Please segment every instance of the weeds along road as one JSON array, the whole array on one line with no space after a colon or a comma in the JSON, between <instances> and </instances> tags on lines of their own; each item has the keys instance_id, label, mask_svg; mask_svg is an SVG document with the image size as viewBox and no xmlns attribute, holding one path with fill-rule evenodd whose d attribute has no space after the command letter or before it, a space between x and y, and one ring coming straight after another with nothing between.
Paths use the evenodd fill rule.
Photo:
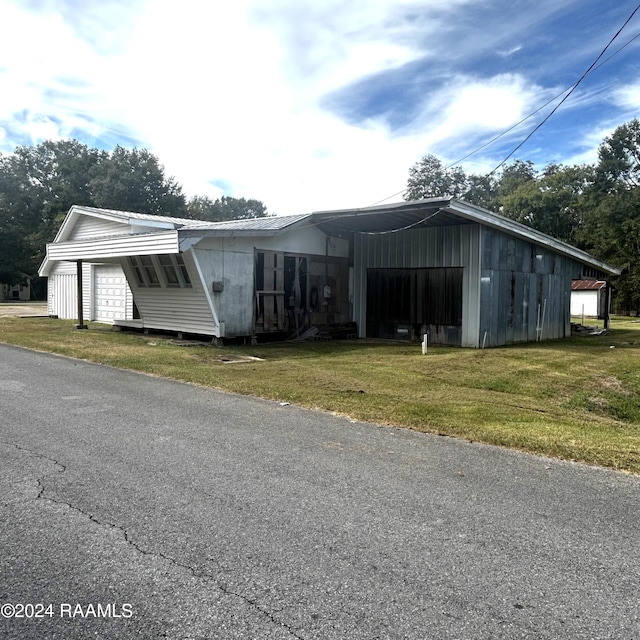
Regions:
<instances>
[{"instance_id":1,"label":"weeds along road","mask_svg":"<svg viewBox=\"0 0 640 640\"><path fill-rule=\"evenodd\" d=\"M352 422L346 419L58 357L0 345L0 637L20 639L151 638L192 639L273 638L330 639L640 638L640 537L637 519L640 505L640 478L446 438Z\"/></svg>"}]
</instances>

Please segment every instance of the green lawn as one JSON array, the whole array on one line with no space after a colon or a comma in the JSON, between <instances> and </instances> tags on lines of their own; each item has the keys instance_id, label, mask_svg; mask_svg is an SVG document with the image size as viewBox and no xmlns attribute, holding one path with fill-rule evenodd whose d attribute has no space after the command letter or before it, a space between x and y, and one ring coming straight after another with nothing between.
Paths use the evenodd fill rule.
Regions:
<instances>
[{"instance_id":1,"label":"green lawn","mask_svg":"<svg viewBox=\"0 0 640 640\"><path fill-rule=\"evenodd\" d=\"M640 473L640 319L614 318L611 331L602 335L484 350L432 347L422 356L420 345L361 340L226 347L175 345L171 336L112 331L108 326L90 322L89 331L77 331L72 322L45 318L0 318L0 341L212 387L329 411L359 419L516 448L526 451Z\"/></svg>"}]
</instances>

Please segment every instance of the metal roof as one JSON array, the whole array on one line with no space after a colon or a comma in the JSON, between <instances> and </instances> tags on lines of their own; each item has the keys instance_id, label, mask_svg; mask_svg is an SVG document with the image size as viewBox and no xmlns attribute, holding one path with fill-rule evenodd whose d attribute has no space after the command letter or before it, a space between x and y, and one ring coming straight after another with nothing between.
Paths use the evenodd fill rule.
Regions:
<instances>
[{"instance_id":1,"label":"metal roof","mask_svg":"<svg viewBox=\"0 0 640 640\"><path fill-rule=\"evenodd\" d=\"M316 212L312 216L322 230L329 234L337 236L348 236L354 233L377 234L387 234L409 229L474 223L483 225L523 239L569 257L583 264L609 275L619 275L622 271L567 243L554 238L525 225L483 208L463 201L451 198L444 199L439 198L405 202L357 209Z\"/></svg>"},{"instance_id":2,"label":"metal roof","mask_svg":"<svg viewBox=\"0 0 640 640\"><path fill-rule=\"evenodd\" d=\"M180 237L197 243L197 237L216 236L262 236L275 235L305 226L316 226L330 236L350 238L354 234L387 234L417 228L471 224L480 224L521 238L569 257L604 274L619 275L621 270L573 246L493 212L460 200L449 198L433 198L362 208L326 211L286 216L273 216L217 222L213 222L81 206L72 207L54 242L64 240L66 229L73 224L71 220L81 213L134 225L136 220L150 227L179 230Z\"/></svg>"},{"instance_id":3,"label":"metal roof","mask_svg":"<svg viewBox=\"0 0 640 640\"><path fill-rule=\"evenodd\" d=\"M573 280L571 286L572 291L596 291L601 289L606 286L606 281L600 280Z\"/></svg>"},{"instance_id":4,"label":"metal roof","mask_svg":"<svg viewBox=\"0 0 640 640\"><path fill-rule=\"evenodd\" d=\"M356 209L314 212L313 216L319 227L332 235L342 235L356 233L390 233L418 227L448 226L456 224L465 224L469 221L451 213L447 208L452 200L437 198Z\"/></svg>"},{"instance_id":5,"label":"metal roof","mask_svg":"<svg viewBox=\"0 0 640 640\"><path fill-rule=\"evenodd\" d=\"M138 220L152 222L161 222L170 224L176 227L188 225L194 221L189 219L136 212L125 211L94 207L74 205L71 209L80 213L102 217L120 220L126 223L132 220Z\"/></svg>"},{"instance_id":6,"label":"metal roof","mask_svg":"<svg viewBox=\"0 0 640 640\"><path fill-rule=\"evenodd\" d=\"M259 232L274 232L279 233L303 221L311 219L311 214L297 214L299 215L279 216L270 216L257 218L241 219L219 222L214 222L194 220L186 221L188 222L183 229L188 230L206 231L219 232L215 234L235 232L237 234L244 233L248 235L256 234L261 235L264 234Z\"/></svg>"}]
</instances>

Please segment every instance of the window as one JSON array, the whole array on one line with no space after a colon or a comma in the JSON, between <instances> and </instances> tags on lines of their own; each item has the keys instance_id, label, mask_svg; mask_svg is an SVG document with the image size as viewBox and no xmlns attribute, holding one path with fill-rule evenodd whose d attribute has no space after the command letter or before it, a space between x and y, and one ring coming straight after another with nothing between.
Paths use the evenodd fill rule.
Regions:
<instances>
[{"instance_id":1,"label":"window","mask_svg":"<svg viewBox=\"0 0 640 640\"><path fill-rule=\"evenodd\" d=\"M168 287L180 287L180 282L176 269L172 261L172 256L167 254L163 255L160 255L158 259L164 273Z\"/></svg>"},{"instance_id":2,"label":"window","mask_svg":"<svg viewBox=\"0 0 640 640\"><path fill-rule=\"evenodd\" d=\"M178 276L182 275L182 278L184 282L183 286L190 287L191 283L188 272L187 268L184 262L183 255L181 254L174 254L171 256L178 270Z\"/></svg>"},{"instance_id":3,"label":"window","mask_svg":"<svg viewBox=\"0 0 640 640\"><path fill-rule=\"evenodd\" d=\"M157 256L130 256L129 261L139 287L173 287L178 288L191 287L191 281L182 254L164 254Z\"/></svg>"},{"instance_id":4,"label":"window","mask_svg":"<svg viewBox=\"0 0 640 640\"><path fill-rule=\"evenodd\" d=\"M159 287L160 283L156 269L151 256L140 256L139 258L142 268L145 279L146 285L150 287Z\"/></svg>"},{"instance_id":5,"label":"window","mask_svg":"<svg viewBox=\"0 0 640 640\"><path fill-rule=\"evenodd\" d=\"M146 284L143 273L142 267L137 257L131 256L129 260L131 267L135 275L138 286L146 286Z\"/></svg>"}]
</instances>

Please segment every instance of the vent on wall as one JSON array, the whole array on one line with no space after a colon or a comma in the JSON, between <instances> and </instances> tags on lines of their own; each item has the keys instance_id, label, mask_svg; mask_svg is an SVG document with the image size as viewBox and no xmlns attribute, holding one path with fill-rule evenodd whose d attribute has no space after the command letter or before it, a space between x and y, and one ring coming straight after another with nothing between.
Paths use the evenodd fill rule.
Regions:
<instances>
[{"instance_id":1,"label":"vent on wall","mask_svg":"<svg viewBox=\"0 0 640 640\"><path fill-rule=\"evenodd\" d=\"M223 281L213 281L212 286L212 291L215 293L224 291L224 285Z\"/></svg>"}]
</instances>

